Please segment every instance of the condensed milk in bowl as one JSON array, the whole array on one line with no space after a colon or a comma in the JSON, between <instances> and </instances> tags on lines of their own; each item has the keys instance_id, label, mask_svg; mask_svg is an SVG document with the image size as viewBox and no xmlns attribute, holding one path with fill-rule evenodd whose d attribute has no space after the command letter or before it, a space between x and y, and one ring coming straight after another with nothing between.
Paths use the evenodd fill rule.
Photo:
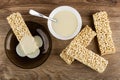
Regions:
<instances>
[{"instance_id":1,"label":"condensed milk in bowl","mask_svg":"<svg viewBox=\"0 0 120 80\"><path fill-rule=\"evenodd\" d=\"M48 20L48 26L49 30L53 36L57 38L57 39L64 40L68 40L74 38L79 32L82 26L82 20L80 15L78 11L75 9L69 6L61 6L56 8L50 13L49 17L54 19L57 21L55 22Z\"/></svg>"}]
</instances>

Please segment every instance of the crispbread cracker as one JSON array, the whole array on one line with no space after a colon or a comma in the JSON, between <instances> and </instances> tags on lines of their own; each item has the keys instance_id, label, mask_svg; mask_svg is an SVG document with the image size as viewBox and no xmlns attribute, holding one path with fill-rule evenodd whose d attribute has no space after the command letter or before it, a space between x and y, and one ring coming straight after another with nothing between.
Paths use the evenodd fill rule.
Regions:
<instances>
[{"instance_id":1,"label":"crispbread cracker","mask_svg":"<svg viewBox=\"0 0 120 80\"><path fill-rule=\"evenodd\" d=\"M86 26L75 38L71 41L70 45L73 44L80 44L85 47L87 47L91 41L94 37L95 35L96 37L96 33L87 25ZM74 60L75 59L66 54L66 50L68 49L69 45L60 53L60 57L68 64L71 64Z\"/></svg>"},{"instance_id":2,"label":"crispbread cracker","mask_svg":"<svg viewBox=\"0 0 120 80\"><path fill-rule=\"evenodd\" d=\"M112 54L110 53L115 53L115 48L112 37L112 31L111 31L108 17L107 13L105 11L101 11L101 12L96 13L93 15L94 23L97 35L99 46L101 53L101 55Z\"/></svg>"},{"instance_id":3,"label":"crispbread cracker","mask_svg":"<svg viewBox=\"0 0 120 80\"><path fill-rule=\"evenodd\" d=\"M99 72L100 73L101 73L106 69L108 62L107 60L106 60L102 57L96 54L90 50L89 50L80 44L74 44L76 45L72 44L70 46L69 44L68 50L67 48L66 54L77 60L91 68Z\"/></svg>"},{"instance_id":4,"label":"crispbread cracker","mask_svg":"<svg viewBox=\"0 0 120 80\"><path fill-rule=\"evenodd\" d=\"M20 13L18 12L16 13L14 13L7 17L7 20L11 27L19 42L21 40L23 36L28 35L32 36L29 30L22 17Z\"/></svg>"},{"instance_id":5,"label":"crispbread cracker","mask_svg":"<svg viewBox=\"0 0 120 80\"><path fill-rule=\"evenodd\" d=\"M67 64L71 64L74 60L75 59L70 56L66 54L66 51L68 47L66 47L62 52L60 55L60 56Z\"/></svg>"}]
</instances>

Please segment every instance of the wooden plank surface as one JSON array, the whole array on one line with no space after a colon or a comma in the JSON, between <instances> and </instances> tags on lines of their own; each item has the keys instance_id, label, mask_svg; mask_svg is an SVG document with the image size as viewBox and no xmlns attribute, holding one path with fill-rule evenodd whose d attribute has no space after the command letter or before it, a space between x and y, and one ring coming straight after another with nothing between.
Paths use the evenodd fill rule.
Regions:
<instances>
[{"instance_id":1,"label":"wooden plank surface","mask_svg":"<svg viewBox=\"0 0 120 80\"><path fill-rule=\"evenodd\" d=\"M0 0L0 80L120 80L120 0ZM63 6L61 5L66 5L71 6L77 9L80 13L82 17L83 23L83 28L86 24L92 27L94 29L93 21L92 18L92 14L98 11L104 10L107 11L109 16L111 28L113 32L113 39L115 43L116 49L117 50L115 54L103 56L104 57L109 60L109 63L107 68L104 73L101 74L96 72L82 64L77 61L73 62L73 64L71 65L67 65L59 56L60 52L68 45L71 40L67 41L62 41L55 38L51 35L52 41L52 45L53 45L51 54L47 61L41 66L38 67L33 69L22 69L12 64L8 59L5 54L4 47L4 41L7 33L10 29L10 28L6 20L6 17L10 14L14 12L19 11L23 16L25 20L29 20L43 24L41 25L47 26L47 21L47 20L40 18L34 17L28 14L28 10L30 9L34 9L48 16L53 9L59 6ZM97 53L99 53L97 39L96 41L96 37L87 48L90 49ZM48 28L46 27L46 28L47 30Z\"/></svg>"}]
</instances>

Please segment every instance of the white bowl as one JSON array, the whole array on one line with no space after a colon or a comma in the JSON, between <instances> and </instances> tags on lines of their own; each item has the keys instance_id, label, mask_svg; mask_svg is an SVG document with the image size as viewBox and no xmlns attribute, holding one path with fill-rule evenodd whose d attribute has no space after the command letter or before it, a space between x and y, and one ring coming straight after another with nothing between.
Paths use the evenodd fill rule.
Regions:
<instances>
[{"instance_id":1,"label":"white bowl","mask_svg":"<svg viewBox=\"0 0 120 80\"><path fill-rule=\"evenodd\" d=\"M48 28L52 35L58 39L64 40L68 40L74 38L79 32L81 28L82 24L82 20L80 15L78 11L75 9L69 6L61 6L56 8L50 13L49 17L52 18L53 18L55 14L61 11L69 11L73 13L76 17L78 22L78 25L75 31L72 35L68 36L62 36L56 33L53 28L51 24L53 22L49 20L48 21Z\"/></svg>"}]
</instances>

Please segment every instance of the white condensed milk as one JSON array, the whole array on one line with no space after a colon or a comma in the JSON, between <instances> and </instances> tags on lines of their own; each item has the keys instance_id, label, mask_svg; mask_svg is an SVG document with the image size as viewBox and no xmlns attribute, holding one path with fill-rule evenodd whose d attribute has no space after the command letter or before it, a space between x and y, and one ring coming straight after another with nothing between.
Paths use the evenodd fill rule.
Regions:
<instances>
[{"instance_id":1,"label":"white condensed milk","mask_svg":"<svg viewBox=\"0 0 120 80\"><path fill-rule=\"evenodd\" d=\"M72 12L68 11L62 11L58 12L57 14L55 14L53 18L57 20L57 22L52 22L52 26L53 28L56 33L62 36L69 36L74 33L76 29L78 26L78 22L76 17Z\"/></svg>"},{"instance_id":2,"label":"white condensed milk","mask_svg":"<svg viewBox=\"0 0 120 80\"><path fill-rule=\"evenodd\" d=\"M69 6L61 6L56 8L50 13L49 17L57 20L55 21L57 22L54 22L50 20L48 20L48 21L47 25L48 23L48 28L51 34L58 39L64 40L68 40L74 38L79 32L82 26L82 21L81 17L79 13L76 9Z\"/></svg>"}]
</instances>

